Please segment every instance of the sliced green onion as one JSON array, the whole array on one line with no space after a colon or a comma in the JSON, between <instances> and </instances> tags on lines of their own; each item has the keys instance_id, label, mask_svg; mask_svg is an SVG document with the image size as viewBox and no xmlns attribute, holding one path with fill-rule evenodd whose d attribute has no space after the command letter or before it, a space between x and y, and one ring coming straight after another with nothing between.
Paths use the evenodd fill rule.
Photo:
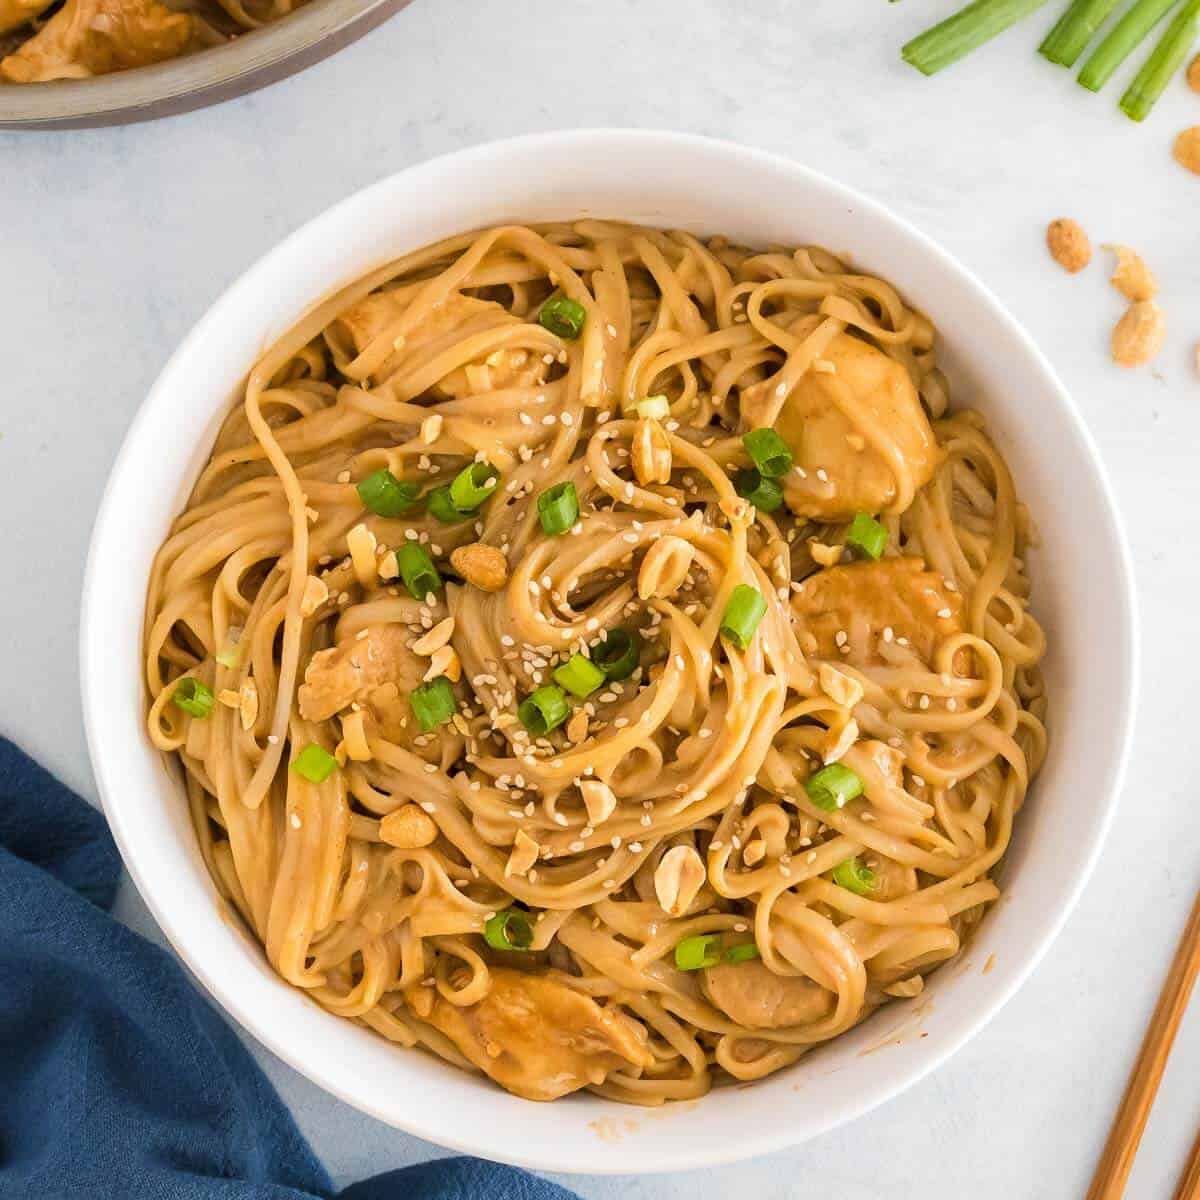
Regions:
<instances>
[{"instance_id":1,"label":"sliced green onion","mask_svg":"<svg viewBox=\"0 0 1200 1200\"><path fill-rule=\"evenodd\" d=\"M456 476L449 486L449 498L454 507L461 512L473 512L494 493L499 484L500 478L500 471L489 462L473 462Z\"/></svg>"},{"instance_id":2,"label":"sliced green onion","mask_svg":"<svg viewBox=\"0 0 1200 1200\"><path fill-rule=\"evenodd\" d=\"M291 769L310 782L321 784L338 766L336 758L317 743L308 743L291 762Z\"/></svg>"},{"instance_id":3,"label":"sliced green onion","mask_svg":"<svg viewBox=\"0 0 1200 1200\"><path fill-rule=\"evenodd\" d=\"M618 627L610 631L605 639L591 646L591 661L599 667L608 681L621 681L632 675L640 663L642 640L638 632L622 627Z\"/></svg>"},{"instance_id":4,"label":"sliced green onion","mask_svg":"<svg viewBox=\"0 0 1200 1200\"><path fill-rule=\"evenodd\" d=\"M183 711L196 718L203 719L209 716L213 708L215 699L212 690L200 680L192 676L186 676L178 682L172 693L172 702Z\"/></svg>"},{"instance_id":5,"label":"sliced green onion","mask_svg":"<svg viewBox=\"0 0 1200 1200\"><path fill-rule=\"evenodd\" d=\"M714 966L720 962L721 956L719 945L720 939L716 934L690 936L684 939L676 945L674 953L675 964L678 969L685 971L691 971Z\"/></svg>"},{"instance_id":6,"label":"sliced green onion","mask_svg":"<svg viewBox=\"0 0 1200 1200\"><path fill-rule=\"evenodd\" d=\"M806 793L814 805L827 811L832 811L843 807L851 800L862 794L863 786L861 778L852 770L839 761L825 766L809 777L805 784Z\"/></svg>"},{"instance_id":7,"label":"sliced green onion","mask_svg":"<svg viewBox=\"0 0 1200 1200\"><path fill-rule=\"evenodd\" d=\"M639 417L650 419L664 420L668 418L670 414L669 402L666 396L661 394L648 396L636 403L636 411Z\"/></svg>"},{"instance_id":8,"label":"sliced green onion","mask_svg":"<svg viewBox=\"0 0 1200 1200\"><path fill-rule=\"evenodd\" d=\"M724 957L727 962L737 964L760 958L760 952L754 941L733 946L726 950Z\"/></svg>"},{"instance_id":9,"label":"sliced green onion","mask_svg":"<svg viewBox=\"0 0 1200 1200\"><path fill-rule=\"evenodd\" d=\"M791 469L793 462L792 451L779 435L772 428L761 428L750 431L742 437L743 445L757 468L762 475L771 479L782 477Z\"/></svg>"},{"instance_id":10,"label":"sliced green onion","mask_svg":"<svg viewBox=\"0 0 1200 1200\"><path fill-rule=\"evenodd\" d=\"M544 685L533 692L518 706L518 716L525 728L532 734L539 737L545 735L563 722L569 714L570 710L563 689L554 685Z\"/></svg>"},{"instance_id":11,"label":"sliced green onion","mask_svg":"<svg viewBox=\"0 0 1200 1200\"><path fill-rule=\"evenodd\" d=\"M537 500L537 510L543 531L549 536L559 536L571 529L579 519L580 511L577 492L573 482L568 481L553 486L540 493Z\"/></svg>"},{"instance_id":12,"label":"sliced green onion","mask_svg":"<svg viewBox=\"0 0 1200 1200\"><path fill-rule=\"evenodd\" d=\"M357 484L356 490L364 506L374 513L389 518L401 515L413 508L419 498L420 486L414 483L399 480L385 468L373 472Z\"/></svg>"},{"instance_id":13,"label":"sliced green onion","mask_svg":"<svg viewBox=\"0 0 1200 1200\"><path fill-rule=\"evenodd\" d=\"M783 490L775 479L763 476L757 468L746 468L737 472L734 478L734 487L738 494L763 512L773 512L782 505L784 497Z\"/></svg>"},{"instance_id":14,"label":"sliced green onion","mask_svg":"<svg viewBox=\"0 0 1200 1200\"><path fill-rule=\"evenodd\" d=\"M422 545L413 541L406 541L395 553L398 570L406 587L414 598L424 601L432 593L439 591L442 586L442 580L431 558Z\"/></svg>"},{"instance_id":15,"label":"sliced green onion","mask_svg":"<svg viewBox=\"0 0 1200 1200\"><path fill-rule=\"evenodd\" d=\"M888 539L888 530L880 522L866 514L861 512L856 514L847 531L846 538L847 544L854 547L873 560L878 560L886 547Z\"/></svg>"},{"instance_id":16,"label":"sliced green onion","mask_svg":"<svg viewBox=\"0 0 1200 1200\"><path fill-rule=\"evenodd\" d=\"M720 632L739 649L746 650L767 608L766 600L758 590L748 585L740 584L734 588L721 619Z\"/></svg>"},{"instance_id":17,"label":"sliced green onion","mask_svg":"<svg viewBox=\"0 0 1200 1200\"><path fill-rule=\"evenodd\" d=\"M409 694L409 702L417 721L423 732L428 733L450 719L457 709L457 702L450 680L444 676L439 676L429 682L421 684Z\"/></svg>"},{"instance_id":18,"label":"sliced green onion","mask_svg":"<svg viewBox=\"0 0 1200 1200\"><path fill-rule=\"evenodd\" d=\"M926 75L931 75L952 64L1042 6L1047 0L976 0L908 42L901 50L902 59Z\"/></svg>"},{"instance_id":19,"label":"sliced green onion","mask_svg":"<svg viewBox=\"0 0 1200 1200\"><path fill-rule=\"evenodd\" d=\"M489 946L497 950L514 951L528 951L533 944L533 927L527 916L519 910L509 909L495 914L486 921L484 928L484 937Z\"/></svg>"},{"instance_id":20,"label":"sliced green onion","mask_svg":"<svg viewBox=\"0 0 1200 1200\"><path fill-rule=\"evenodd\" d=\"M876 873L864 865L858 857L854 856L839 863L832 871L832 879L838 885L859 895L867 895L874 891L878 885L878 879Z\"/></svg>"},{"instance_id":21,"label":"sliced green onion","mask_svg":"<svg viewBox=\"0 0 1200 1200\"><path fill-rule=\"evenodd\" d=\"M1044 4L1047 0L974 0L974 4L969 4L908 42L900 50L900 57L923 74L934 74L978 48Z\"/></svg>"},{"instance_id":22,"label":"sliced green onion","mask_svg":"<svg viewBox=\"0 0 1200 1200\"><path fill-rule=\"evenodd\" d=\"M1196 39L1200 23L1200 0L1188 0L1146 60L1120 101L1121 110L1133 120L1140 122L1146 117L1187 56Z\"/></svg>"},{"instance_id":23,"label":"sliced green onion","mask_svg":"<svg viewBox=\"0 0 1200 1200\"><path fill-rule=\"evenodd\" d=\"M1144 40L1151 30L1177 2L1177 0L1136 0L1086 61L1078 77L1079 84L1091 91L1098 92L1132 51Z\"/></svg>"},{"instance_id":24,"label":"sliced green onion","mask_svg":"<svg viewBox=\"0 0 1200 1200\"><path fill-rule=\"evenodd\" d=\"M444 485L430 491L426 499L427 511L438 520L448 524L460 523L471 518L474 514L470 512L463 512L456 507L452 501L449 485Z\"/></svg>"},{"instance_id":25,"label":"sliced green onion","mask_svg":"<svg viewBox=\"0 0 1200 1200\"><path fill-rule=\"evenodd\" d=\"M584 699L603 685L606 680L605 673L588 658L575 652L568 661L554 670L553 677L564 689L580 699Z\"/></svg>"},{"instance_id":26,"label":"sliced green onion","mask_svg":"<svg viewBox=\"0 0 1200 1200\"><path fill-rule=\"evenodd\" d=\"M579 337L584 327L586 319L586 309L576 301L559 293L550 297L543 305L538 316L539 323L550 332L563 339L573 340Z\"/></svg>"},{"instance_id":27,"label":"sliced green onion","mask_svg":"<svg viewBox=\"0 0 1200 1200\"><path fill-rule=\"evenodd\" d=\"M1096 32L1116 6L1118 0L1076 0L1055 25L1039 47L1039 52L1051 62L1068 67L1072 67Z\"/></svg>"}]
</instances>

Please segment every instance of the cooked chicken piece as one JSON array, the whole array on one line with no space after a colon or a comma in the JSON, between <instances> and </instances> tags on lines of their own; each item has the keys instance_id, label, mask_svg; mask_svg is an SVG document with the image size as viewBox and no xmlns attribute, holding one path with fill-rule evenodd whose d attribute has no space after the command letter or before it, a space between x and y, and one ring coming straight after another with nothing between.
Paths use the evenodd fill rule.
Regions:
<instances>
[{"instance_id":1,"label":"cooked chicken piece","mask_svg":"<svg viewBox=\"0 0 1200 1200\"><path fill-rule=\"evenodd\" d=\"M301 717L314 722L329 719L356 701L362 705L370 719L369 724L388 740L414 750L433 762L441 754L436 736L423 745L414 744L422 732L412 712L407 695L421 684L430 662L414 653L410 645L413 636L404 624L370 625L366 637L351 639L313 655L305 671L305 682L299 689L298 698Z\"/></svg>"},{"instance_id":2,"label":"cooked chicken piece","mask_svg":"<svg viewBox=\"0 0 1200 1200\"><path fill-rule=\"evenodd\" d=\"M641 1030L632 1020L551 978L505 968L491 968L491 992L477 1004L465 1008L449 1003L430 988L411 988L407 996L417 1014L450 1038L468 1059L508 1091L531 1100L552 1100L591 1084L599 1084L614 1070L649 1066L653 1060Z\"/></svg>"},{"instance_id":3,"label":"cooked chicken piece","mask_svg":"<svg viewBox=\"0 0 1200 1200\"><path fill-rule=\"evenodd\" d=\"M786 503L795 514L832 522L851 519L858 511L874 514L888 510L898 495L894 461L902 461L913 477L915 491L930 480L941 455L912 381L903 366L862 340L842 333L833 339L819 363L833 365L834 371L810 369L787 398L775 422L776 430L793 451L795 468L783 479ZM872 439L883 436L891 452L886 456Z\"/></svg>"},{"instance_id":4,"label":"cooked chicken piece","mask_svg":"<svg viewBox=\"0 0 1200 1200\"><path fill-rule=\"evenodd\" d=\"M39 32L0 62L0 75L12 82L26 83L68 78L83 78L156 63L176 57L189 49L197 32L191 15L173 12L156 0L68 0L62 9L53 15Z\"/></svg>"},{"instance_id":5,"label":"cooked chicken piece","mask_svg":"<svg viewBox=\"0 0 1200 1200\"><path fill-rule=\"evenodd\" d=\"M32 20L52 4L54 0L0 0L0 33L9 32Z\"/></svg>"},{"instance_id":6,"label":"cooked chicken piece","mask_svg":"<svg viewBox=\"0 0 1200 1200\"><path fill-rule=\"evenodd\" d=\"M925 569L921 559L908 557L834 566L807 578L791 601L797 620L803 649L814 657L864 666L881 663L879 648L881 640L906 644L930 665L937 643L963 630L963 604L961 594L948 590L942 577Z\"/></svg>"},{"instance_id":7,"label":"cooked chicken piece","mask_svg":"<svg viewBox=\"0 0 1200 1200\"><path fill-rule=\"evenodd\" d=\"M455 293L442 304L431 310L407 336L401 348L382 365L376 376L385 379L403 359L420 350L422 360L466 336L507 325L520 324L519 319L498 304ZM540 356L520 348L502 348L448 373L437 385L441 392L455 397L517 386L533 386L544 381L547 367ZM369 343L400 317L414 296L414 289L406 288L372 293L353 306L329 327L336 350L350 357L361 353Z\"/></svg>"},{"instance_id":8,"label":"cooked chicken piece","mask_svg":"<svg viewBox=\"0 0 1200 1200\"><path fill-rule=\"evenodd\" d=\"M733 1023L752 1029L777 1029L813 1023L827 1016L834 1006L834 995L808 978L777 975L758 959L742 963L724 963L704 969L702 987L710 1002L725 1013Z\"/></svg>"}]
</instances>

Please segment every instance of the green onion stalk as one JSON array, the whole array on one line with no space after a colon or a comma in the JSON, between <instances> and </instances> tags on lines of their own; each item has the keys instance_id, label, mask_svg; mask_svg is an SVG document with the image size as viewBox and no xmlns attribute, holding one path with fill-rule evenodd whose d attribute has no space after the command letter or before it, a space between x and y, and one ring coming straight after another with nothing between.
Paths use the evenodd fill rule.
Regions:
<instances>
[{"instance_id":1,"label":"green onion stalk","mask_svg":"<svg viewBox=\"0 0 1200 1200\"><path fill-rule=\"evenodd\" d=\"M1080 85L1092 91L1099 91L1115 71L1179 0L1136 0L1086 61L1078 77Z\"/></svg>"},{"instance_id":2,"label":"green onion stalk","mask_svg":"<svg viewBox=\"0 0 1200 1200\"><path fill-rule=\"evenodd\" d=\"M1075 0L1039 47L1039 52L1051 62L1071 68L1100 27L1117 5L1117 0Z\"/></svg>"},{"instance_id":3,"label":"green onion stalk","mask_svg":"<svg viewBox=\"0 0 1200 1200\"><path fill-rule=\"evenodd\" d=\"M926 75L932 75L957 61L1044 5L1047 0L976 0L910 41L903 47L901 53L904 60Z\"/></svg>"},{"instance_id":4,"label":"green onion stalk","mask_svg":"<svg viewBox=\"0 0 1200 1200\"><path fill-rule=\"evenodd\" d=\"M1192 48L1200 31L1200 0L1188 0L1180 10L1162 38L1145 61L1134 80L1121 99L1120 107L1131 119L1139 122L1145 119L1169 82L1173 78Z\"/></svg>"}]
</instances>

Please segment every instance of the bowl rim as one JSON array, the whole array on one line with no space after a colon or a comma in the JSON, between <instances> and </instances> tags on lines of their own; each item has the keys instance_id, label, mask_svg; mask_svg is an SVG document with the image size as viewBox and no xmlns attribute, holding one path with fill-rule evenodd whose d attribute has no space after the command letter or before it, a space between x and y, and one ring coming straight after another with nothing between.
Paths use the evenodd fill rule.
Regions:
<instances>
[{"instance_id":1,"label":"bowl rim","mask_svg":"<svg viewBox=\"0 0 1200 1200\"><path fill-rule=\"evenodd\" d=\"M77 80L62 80L33 84L0 84L0 130L77 128L129 123L175 114L220 102L270 84L307 67L341 49L412 2L408 0L313 0L281 19L242 34L227 43L202 49L158 64Z\"/></svg>"},{"instance_id":2,"label":"bowl rim","mask_svg":"<svg viewBox=\"0 0 1200 1200\"><path fill-rule=\"evenodd\" d=\"M1114 575L1122 585L1114 601L1114 631L1109 645L1115 676L1128 686L1118 693L1112 727L1117 732L1097 802L1097 820L1078 872L1054 915L1014 966L1005 965L1007 980L898 1079L846 1104L828 1118L809 1120L802 1133L774 1124L720 1144L706 1142L691 1149L686 1169L728 1164L783 1149L855 1120L919 1082L954 1055L989 1022L1027 980L1057 938L1086 886L1110 831L1130 755L1140 677L1140 639L1132 558L1109 477L1093 438L1068 391L1030 335L989 288L930 237L877 201L789 158L726 140L670 131L597 128L530 134L487 142L409 166L355 192L306 222L258 259L220 294L171 355L135 414L116 457L97 512L85 567L80 632L81 693L89 754L105 812L133 882L177 954L225 1010L259 1042L322 1089L389 1125L451 1150L494 1158L532 1169L588 1174L657 1173L683 1169L664 1155L637 1155L633 1169L605 1143L590 1157L574 1153L570 1161L487 1141L483 1131L467 1132L417 1108L400 1116L380 1104L329 1081L293 1045L189 950L175 918L146 886L138 863L132 855L120 805L111 801L120 791L109 770L99 728L106 698L98 670L102 663L103 611L97 596L101 546L119 538L113 504L114 486L133 458L141 427L169 392L174 368L220 319L231 298L244 291L253 294L263 277L324 225L369 196L386 190L399 178L444 168L490 162L509 153L589 149L619 153L622 147L685 147L726 157L731 171L746 163L789 175L888 226L966 288L1021 347L1059 403L1060 415L1074 436L1102 506L1089 519L1104 521Z\"/></svg>"}]
</instances>

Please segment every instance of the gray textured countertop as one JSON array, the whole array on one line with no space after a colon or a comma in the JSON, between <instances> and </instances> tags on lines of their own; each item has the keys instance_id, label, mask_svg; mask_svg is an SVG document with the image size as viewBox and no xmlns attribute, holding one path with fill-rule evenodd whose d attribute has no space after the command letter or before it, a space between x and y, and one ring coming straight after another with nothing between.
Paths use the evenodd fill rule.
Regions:
<instances>
[{"instance_id":1,"label":"gray textured countertop","mask_svg":"<svg viewBox=\"0 0 1200 1200\"><path fill-rule=\"evenodd\" d=\"M1200 332L1200 268L1195 223L1200 183L1170 161L1173 133L1200 120L1200 99L1177 82L1142 128L1115 112L1118 90L1092 97L1033 54L1052 7L948 75L925 81L898 61L898 45L951 6L946 0L663 1L592 4L418 0L411 8L335 58L268 90L206 111L137 127L0 137L0 321L6 366L0 412L0 510L9 580L0 597L7 649L0 677L0 727L94 800L79 714L76 655L79 586L93 509L125 427L172 348L227 283L286 233L354 189L427 156L516 132L584 125L647 125L723 136L789 155L875 195L943 243L1000 295L1042 345L1073 392L1109 466L1133 543L1143 616L1145 684L1129 785L1098 871L1051 955L1009 1007L950 1064L897 1100L849 1127L800 1148L732 1168L659 1177L576 1178L571 1184L589 1198L787 1196L1024 1198L1082 1196L1197 882L1200 812L1181 750L1195 744L1192 623L1199 584L1200 384L1191 353ZM1158 272L1173 331L1155 372L1120 373L1107 362L1106 335L1120 307L1099 266L1074 279L1050 265L1040 244L1045 222L1063 214L1081 219L1096 240L1135 244ZM255 1047L258 1056L339 1182L432 1156L436 1149L357 1114ZM1199 1120L1200 1019L1184 1023L1128 1193L1137 1199L1169 1195ZM141 902L126 888L121 915L153 933Z\"/></svg>"}]
</instances>

